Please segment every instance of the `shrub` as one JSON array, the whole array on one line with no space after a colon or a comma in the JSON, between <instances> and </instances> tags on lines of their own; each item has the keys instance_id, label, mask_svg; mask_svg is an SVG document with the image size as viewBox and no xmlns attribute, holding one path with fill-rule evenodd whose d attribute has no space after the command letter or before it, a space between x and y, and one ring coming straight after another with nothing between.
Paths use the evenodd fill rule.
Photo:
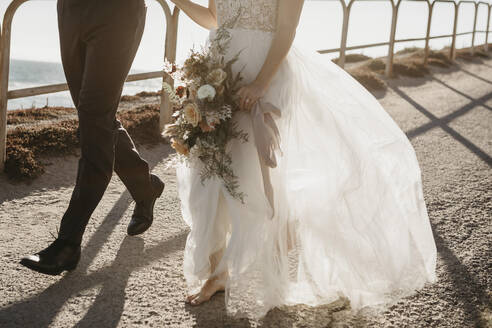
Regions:
<instances>
[{"instance_id":1,"label":"shrub","mask_svg":"<svg viewBox=\"0 0 492 328\"><path fill-rule=\"evenodd\" d=\"M451 65L443 61L437 59L431 58L428 59L428 64L430 65L439 67L444 68L449 68Z\"/></svg>"},{"instance_id":2,"label":"shrub","mask_svg":"<svg viewBox=\"0 0 492 328\"><path fill-rule=\"evenodd\" d=\"M373 59L375 60L371 60L367 66L370 70L375 72L384 71L386 67L386 65L384 61L380 59Z\"/></svg>"},{"instance_id":3,"label":"shrub","mask_svg":"<svg viewBox=\"0 0 492 328\"><path fill-rule=\"evenodd\" d=\"M8 144L7 151L7 157L4 170L8 177L14 180L20 180L33 179L40 176L44 171L43 166L34 158L34 154L32 150L26 148L20 145L14 144Z\"/></svg>"},{"instance_id":4,"label":"shrub","mask_svg":"<svg viewBox=\"0 0 492 328\"><path fill-rule=\"evenodd\" d=\"M360 62L372 59L371 57L361 54L348 54L347 56L346 54L345 61L347 63L351 63ZM334 63L338 63L339 62L339 58L336 58L332 60Z\"/></svg>"},{"instance_id":5,"label":"shrub","mask_svg":"<svg viewBox=\"0 0 492 328\"><path fill-rule=\"evenodd\" d=\"M57 156L70 154L74 154L79 144L78 138L76 134L78 124L77 120L67 120L58 122L36 126L30 126L29 128L21 127L16 128L8 132L7 139L7 155L5 171L9 178L16 180L34 179L43 173L44 167L40 159L43 156L48 155ZM159 110L157 105L151 106L143 106L134 110L130 110L119 113L117 116L136 142L143 143L155 143L161 140L159 129Z\"/></svg>"},{"instance_id":6,"label":"shrub","mask_svg":"<svg viewBox=\"0 0 492 328\"><path fill-rule=\"evenodd\" d=\"M396 52L396 54L401 54L399 55L414 53L422 50L422 48L416 47L408 47Z\"/></svg>"},{"instance_id":7,"label":"shrub","mask_svg":"<svg viewBox=\"0 0 492 328\"><path fill-rule=\"evenodd\" d=\"M356 70L349 73L368 90L373 91L383 90L387 87L386 86L385 82L374 73L366 71L358 70Z\"/></svg>"},{"instance_id":8,"label":"shrub","mask_svg":"<svg viewBox=\"0 0 492 328\"><path fill-rule=\"evenodd\" d=\"M147 143L151 144L156 143L162 140L159 128L159 105L144 105L146 106L139 107L133 110L126 111L119 114L118 117L122 124L135 141L142 143Z\"/></svg>"},{"instance_id":9,"label":"shrub","mask_svg":"<svg viewBox=\"0 0 492 328\"><path fill-rule=\"evenodd\" d=\"M404 60L406 61L398 61L393 64L393 73L395 76L399 76L418 77L416 78L423 77L430 72L422 63L416 61Z\"/></svg>"},{"instance_id":10,"label":"shrub","mask_svg":"<svg viewBox=\"0 0 492 328\"><path fill-rule=\"evenodd\" d=\"M47 108L35 108L19 110L9 110L7 114L7 124L20 124L31 123L36 122L40 120L51 120L55 119L71 114L76 114L75 108L57 107L49 107Z\"/></svg>"},{"instance_id":11,"label":"shrub","mask_svg":"<svg viewBox=\"0 0 492 328\"><path fill-rule=\"evenodd\" d=\"M121 97L121 101L124 102L131 102L140 100L140 97L139 97L135 95L131 96L132 95L124 95Z\"/></svg>"},{"instance_id":12,"label":"shrub","mask_svg":"<svg viewBox=\"0 0 492 328\"><path fill-rule=\"evenodd\" d=\"M137 101L141 99L141 98L154 97L158 97L161 95L161 91L150 92L146 91L142 91L134 95L124 95L121 97L121 101L124 102L128 102Z\"/></svg>"},{"instance_id":13,"label":"shrub","mask_svg":"<svg viewBox=\"0 0 492 328\"><path fill-rule=\"evenodd\" d=\"M465 60L466 61L472 61L474 56L472 56L471 52L467 49L465 50L457 50L456 54L456 58Z\"/></svg>"},{"instance_id":14,"label":"shrub","mask_svg":"<svg viewBox=\"0 0 492 328\"><path fill-rule=\"evenodd\" d=\"M450 66L454 63L452 61L446 53L442 52L434 51L430 51L429 56L430 59L432 59L440 61L445 64L449 66Z\"/></svg>"},{"instance_id":15,"label":"shrub","mask_svg":"<svg viewBox=\"0 0 492 328\"><path fill-rule=\"evenodd\" d=\"M142 91L142 92L136 94L136 96L144 98L147 97L156 97L161 96L161 91L150 92L146 91Z\"/></svg>"}]
</instances>

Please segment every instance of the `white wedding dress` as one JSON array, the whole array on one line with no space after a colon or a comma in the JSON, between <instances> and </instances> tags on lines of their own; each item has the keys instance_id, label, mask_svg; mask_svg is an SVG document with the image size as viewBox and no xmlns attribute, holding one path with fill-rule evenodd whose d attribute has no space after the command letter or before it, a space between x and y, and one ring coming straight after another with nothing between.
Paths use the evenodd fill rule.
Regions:
<instances>
[{"instance_id":1,"label":"white wedding dress","mask_svg":"<svg viewBox=\"0 0 492 328\"><path fill-rule=\"evenodd\" d=\"M196 292L210 276L228 270L229 280L226 289L226 306L230 314L260 317L275 306L302 303L315 306L332 302L342 297L348 298L353 309L390 303L435 280L436 250L423 196L420 171L414 150L406 136L371 94L342 69L325 57L314 53L304 54L294 47L287 56L263 100L281 109L281 116L275 119L281 138L281 152L277 153L277 167L269 170L274 202L267 197L258 151L255 146L250 113L239 113L236 118L241 128L250 135L249 143L231 142L233 168L239 178L240 188L246 195L245 204L232 198L218 179L200 183L199 168L182 165L177 170L183 218L190 227L184 257L184 274L191 292ZM225 24L240 14L235 26L228 26L232 36L229 51L230 57L243 50L234 70L241 70L246 82L253 81L264 62L276 27L277 0L216 0L219 25ZM220 264L215 272L211 272L211 255L224 251Z\"/></svg>"}]
</instances>

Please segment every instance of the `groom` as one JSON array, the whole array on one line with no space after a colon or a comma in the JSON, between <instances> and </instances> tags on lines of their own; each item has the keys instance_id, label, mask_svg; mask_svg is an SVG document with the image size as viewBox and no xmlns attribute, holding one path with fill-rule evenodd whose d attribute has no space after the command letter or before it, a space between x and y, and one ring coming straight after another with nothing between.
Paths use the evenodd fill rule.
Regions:
<instances>
[{"instance_id":1,"label":"groom","mask_svg":"<svg viewBox=\"0 0 492 328\"><path fill-rule=\"evenodd\" d=\"M155 200L160 197L164 189L164 183L156 176L150 174L147 162L141 158L127 132L115 117L124 84L139 45L144 30L146 11L144 0L58 0L58 18L62 60L71 95L78 111L81 154L75 186L69 206L61 221L61 225L58 237L49 247L34 255L23 258L21 264L31 269L44 274L57 275L66 270L75 270L80 258L82 238L87 224L93 212L100 201L109 183L114 169L125 185L136 202L135 210L128 228L128 235L137 235L146 231L152 225Z\"/></svg>"}]
</instances>

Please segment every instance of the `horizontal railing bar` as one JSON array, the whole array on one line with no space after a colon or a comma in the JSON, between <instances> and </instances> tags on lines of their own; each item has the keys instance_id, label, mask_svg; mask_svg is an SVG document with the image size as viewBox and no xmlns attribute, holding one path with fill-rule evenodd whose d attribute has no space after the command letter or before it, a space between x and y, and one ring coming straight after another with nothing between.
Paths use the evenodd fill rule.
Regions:
<instances>
[{"instance_id":1,"label":"horizontal railing bar","mask_svg":"<svg viewBox=\"0 0 492 328\"><path fill-rule=\"evenodd\" d=\"M380 43L361 45L346 47L346 51L353 50L364 49L368 48L381 46L385 46L389 45L389 42L382 42ZM395 43L411 42L416 41L424 41L427 39L424 37L420 38L415 38L403 39L395 40ZM326 54L330 53L339 52L341 48L335 48L331 49L319 50L318 53L322 54ZM448 35L444 35L434 36L429 37L429 39L449 38L453 36L453 33ZM461 33L457 33L456 36L461 36L466 35L473 34L473 32L463 32ZM487 33L487 31L476 31L476 33ZM414 1L422 1L420 0L411 0ZM408 1L410 0L405 0Z\"/></svg>"},{"instance_id":2,"label":"horizontal railing bar","mask_svg":"<svg viewBox=\"0 0 492 328\"><path fill-rule=\"evenodd\" d=\"M164 71L154 71L152 72L141 73L133 74L129 75L126 81L127 82L131 82L145 80L157 78L161 78L167 75L169 75Z\"/></svg>"},{"instance_id":3,"label":"horizontal railing bar","mask_svg":"<svg viewBox=\"0 0 492 328\"><path fill-rule=\"evenodd\" d=\"M30 88L20 89L8 91L7 96L8 100L34 96L55 93L69 90L68 89L68 85L65 83L61 84L56 84Z\"/></svg>"},{"instance_id":4,"label":"horizontal railing bar","mask_svg":"<svg viewBox=\"0 0 492 328\"><path fill-rule=\"evenodd\" d=\"M68 90L68 85L65 83L61 84L57 84L23 89L12 90L8 92L8 99L15 99L54 93L66 91ZM128 76L126 82L130 82L139 81L163 77L168 74L163 71L152 71L154 72L141 73L133 74Z\"/></svg>"},{"instance_id":5,"label":"horizontal railing bar","mask_svg":"<svg viewBox=\"0 0 492 328\"><path fill-rule=\"evenodd\" d=\"M383 46L389 45L389 42L383 42L379 43L371 44L346 47L346 50L354 50L368 48L374 47ZM319 50L318 53L323 54L331 53L340 51L340 47L335 49Z\"/></svg>"}]
</instances>

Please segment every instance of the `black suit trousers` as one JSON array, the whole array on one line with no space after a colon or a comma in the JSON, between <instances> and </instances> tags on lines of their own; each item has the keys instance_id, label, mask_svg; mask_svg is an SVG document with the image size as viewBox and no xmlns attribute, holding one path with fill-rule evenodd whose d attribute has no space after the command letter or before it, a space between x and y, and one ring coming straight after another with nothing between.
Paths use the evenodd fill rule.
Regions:
<instances>
[{"instance_id":1,"label":"black suit trousers","mask_svg":"<svg viewBox=\"0 0 492 328\"><path fill-rule=\"evenodd\" d=\"M108 185L114 169L136 202L150 196L151 190L149 164L140 157L131 138L116 117L116 113L121 96L123 86L130 69L142 37L145 23L146 11L144 0L58 0L58 18L62 61L70 92L78 112L81 153L75 186L68 209L63 216L58 238L80 244L86 227L91 216L101 199Z\"/></svg>"}]
</instances>

